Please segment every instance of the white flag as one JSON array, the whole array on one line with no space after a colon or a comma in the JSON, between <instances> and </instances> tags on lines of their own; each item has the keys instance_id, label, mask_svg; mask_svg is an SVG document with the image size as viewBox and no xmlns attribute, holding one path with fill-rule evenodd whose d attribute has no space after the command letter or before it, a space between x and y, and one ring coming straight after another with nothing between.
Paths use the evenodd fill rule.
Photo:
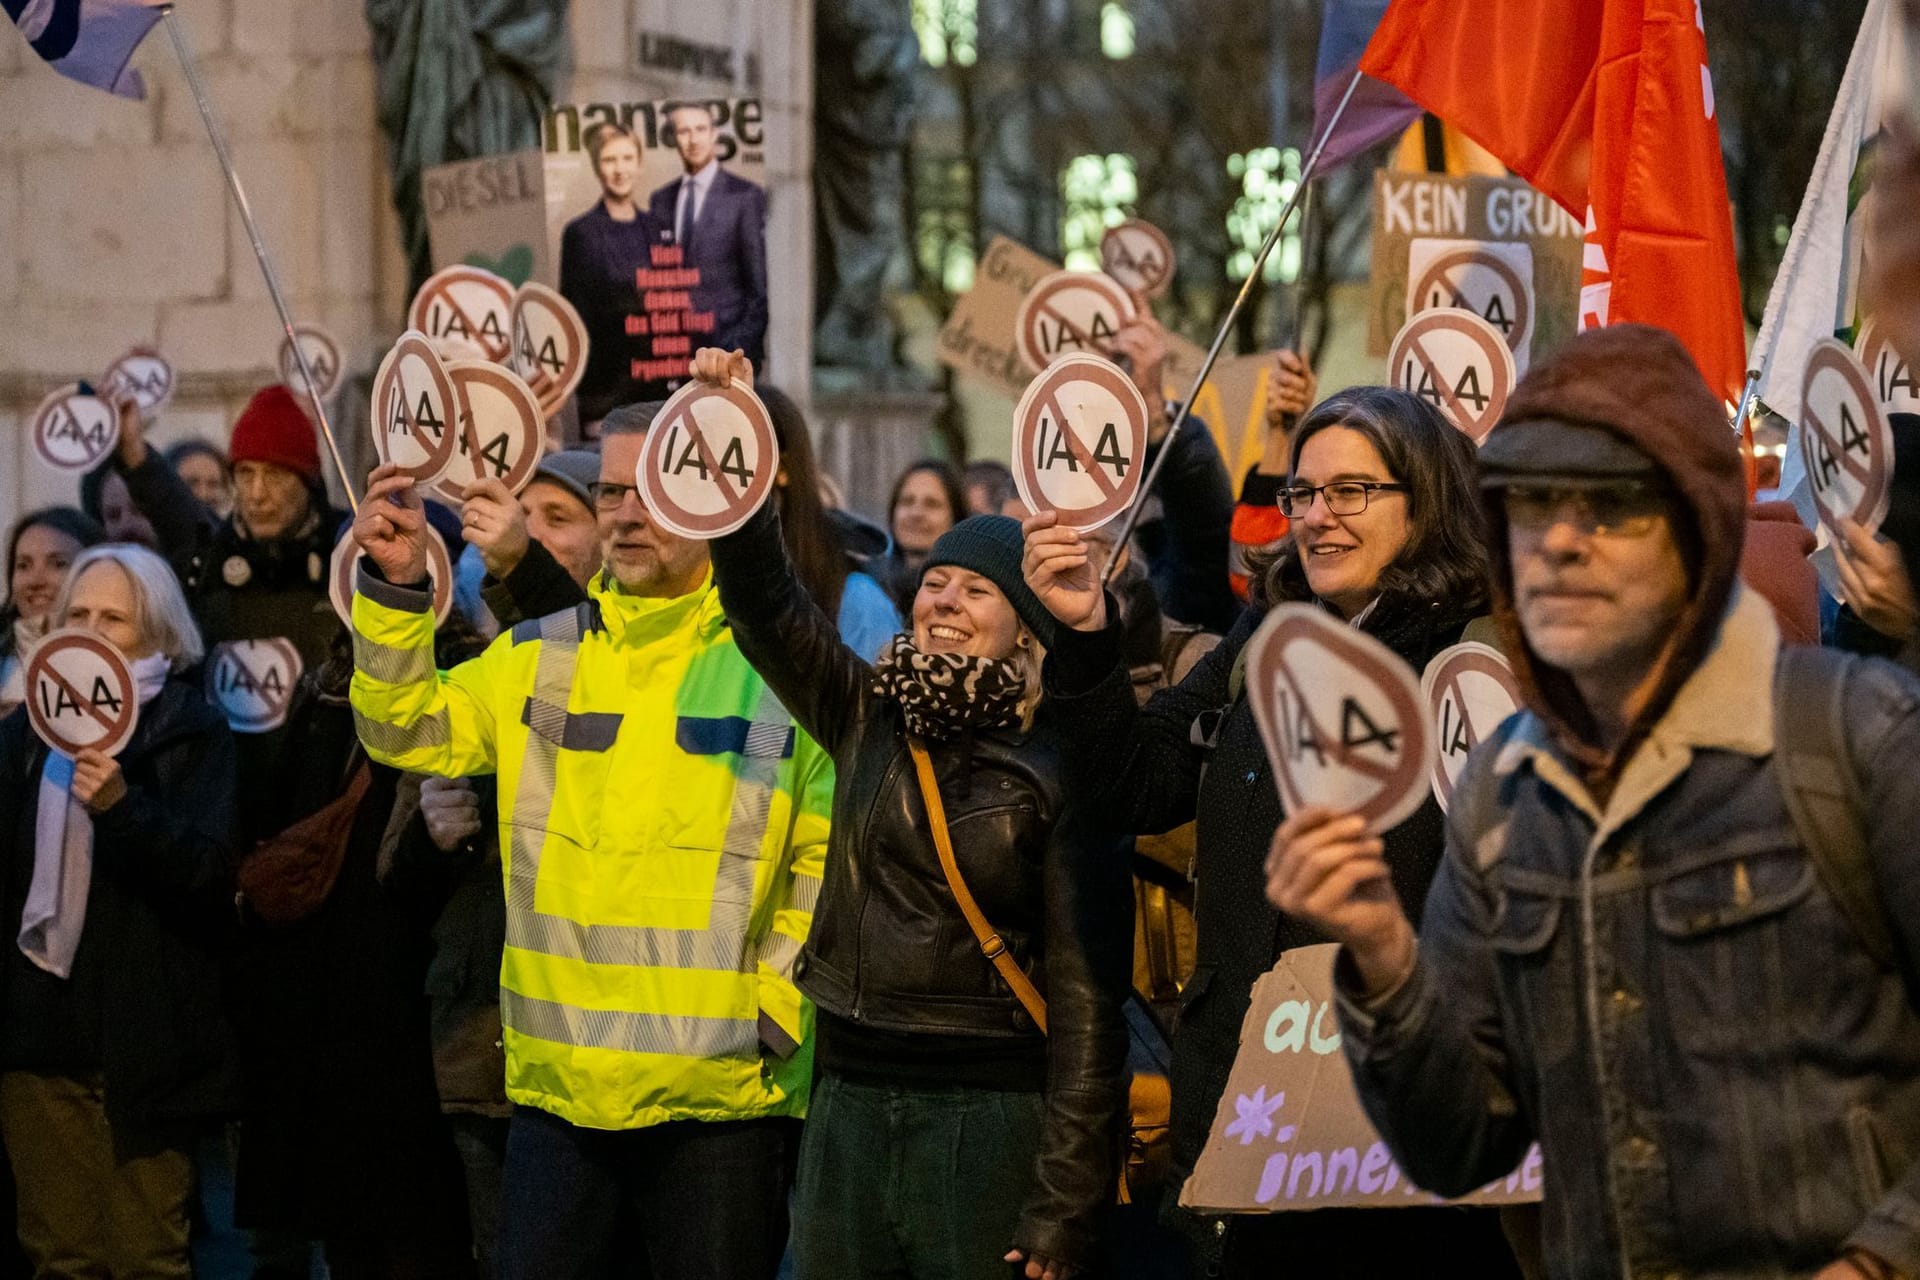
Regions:
<instances>
[{"instance_id":1,"label":"white flag","mask_svg":"<svg viewBox=\"0 0 1920 1280\"><path fill-rule=\"evenodd\" d=\"M1870 0L1845 72L1813 171L1771 292L1754 350L1761 360L1758 394L1764 404L1793 424L1783 465L1781 493L1793 498L1810 527L1814 522L1798 441L1802 379L1811 348L1818 340L1837 337L1850 343L1860 322L1858 291L1871 188L1867 161L1889 114L1900 109L1905 86L1904 25L1890 18L1895 5L1890 0Z\"/></svg>"}]
</instances>

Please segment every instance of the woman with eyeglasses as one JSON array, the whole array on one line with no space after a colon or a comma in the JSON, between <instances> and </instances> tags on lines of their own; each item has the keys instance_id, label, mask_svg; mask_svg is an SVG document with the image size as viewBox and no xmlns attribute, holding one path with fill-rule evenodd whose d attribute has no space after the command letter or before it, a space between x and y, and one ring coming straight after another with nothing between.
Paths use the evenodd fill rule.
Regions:
<instances>
[{"instance_id":1,"label":"woman with eyeglasses","mask_svg":"<svg viewBox=\"0 0 1920 1280\"><path fill-rule=\"evenodd\" d=\"M1165 1215L1189 1237L1195 1275L1357 1277L1450 1273L1482 1278L1518 1275L1495 1211L1420 1207L1357 1219L1366 1210L1335 1210L1204 1221L1173 1206L1206 1140L1228 1079L1254 983L1285 951L1328 939L1267 905L1263 864L1284 813L1245 691L1241 651L1271 604L1309 601L1386 644L1418 671L1487 609L1487 560L1474 482L1474 446L1424 401L1396 390L1367 386L1322 401L1294 430L1279 504L1292 534L1253 565L1252 605L1229 635L1180 683L1137 707L1122 658L1113 602L1103 592L1083 537L1044 512L1027 521L1024 570L1028 583L1060 623L1043 672L1045 691L1072 748L1065 757L1081 798L1119 830L1147 834L1197 820L1196 890L1197 966L1183 993L1172 1061L1172 1161ZM1394 889L1415 919L1444 850L1442 815L1432 799L1384 836Z\"/></svg>"}]
</instances>

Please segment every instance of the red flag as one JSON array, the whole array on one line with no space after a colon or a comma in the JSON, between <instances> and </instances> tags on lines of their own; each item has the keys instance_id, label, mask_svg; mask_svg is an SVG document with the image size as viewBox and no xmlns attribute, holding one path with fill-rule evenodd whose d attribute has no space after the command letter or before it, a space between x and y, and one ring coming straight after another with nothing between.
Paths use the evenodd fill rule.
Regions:
<instances>
[{"instance_id":1,"label":"red flag","mask_svg":"<svg viewBox=\"0 0 1920 1280\"><path fill-rule=\"evenodd\" d=\"M1582 329L1626 320L1660 326L1682 338L1711 387L1736 400L1745 375L1745 341L1729 205L1698 0L1394 0L1361 62L1361 71L1394 86L1468 135L1587 224L1587 242L1580 309Z\"/></svg>"}]
</instances>

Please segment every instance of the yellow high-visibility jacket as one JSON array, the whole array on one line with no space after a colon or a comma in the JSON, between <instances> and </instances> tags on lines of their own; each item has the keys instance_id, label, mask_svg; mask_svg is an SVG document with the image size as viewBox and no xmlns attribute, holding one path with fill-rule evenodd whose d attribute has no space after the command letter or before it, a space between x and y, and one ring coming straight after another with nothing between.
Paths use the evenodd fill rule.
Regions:
<instances>
[{"instance_id":1,"label":"yellow high-visibility jacket","mask_svg":"<svg viewBox=\"0 0 1920 1280\"><path fill-rule=\"evenodd\" d=\"M628 1130L676 1119L718 1120L805 1115L813 1014L791 981L820 887L834 781L830 757L801 732L736 648L711 582L679 599L637 599L594 579L586 605L513 627L478 657L442 673L434 669L429 595L374 579L362 566L353 607L355 667L350 696L360 738L372 758L402 769L450 777L497 772L508 931L500 978L508 1097L585 1127Z\"/></svg>"}]
</instances>

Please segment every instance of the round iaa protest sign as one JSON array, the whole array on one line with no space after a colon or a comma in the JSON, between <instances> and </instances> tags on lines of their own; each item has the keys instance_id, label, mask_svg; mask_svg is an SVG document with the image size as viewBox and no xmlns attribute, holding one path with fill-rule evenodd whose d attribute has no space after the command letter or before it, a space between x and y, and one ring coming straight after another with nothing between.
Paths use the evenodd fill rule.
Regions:
<instances>
[{"instance_id":1,"label":"round iaa protest sign","mask_svg":"<svg viewBox=\"0 0 1920 1280\"><path fill-rule=\"evenodd\" d=\"M745 523L772 491L779 466L778 446L768 411L758 397L737 381L722 389L696 380L675 393L662 407L650 428L636 472L636 488L650 515L667 529L683 537L706 540L732 532Z\"/></svg>"},{"instance_id":2,"label":"round iaa protest sign","mask_svg":"<svg viewBox=\"0 0 1920 1280\"><path fill-rule=\"evenodd\" d=\"M1822 523L1836 533L1840 519L1853 519L1872 533L1883 522L1889 507L1894 448L1891 429L1883 406L1865 369L1843 343L1825 338L1813 346L1803 379L1800 445L1815 507Z\"/></svg>"},{"instance_id":3,"label":"round iaa protest sign","mask_svg":"<svg viewBox=\"0 0 1920 1280\"><path fill-rule=\"evenodd\" d=\"M373 382L371 410L376 451L382 462L396 464L420 485L431 485L446 470L455 450L459 405L458 395L440 357L422 333L410 329L402 334L383 360Z\"/></svg>"},{"instance_id":4,"label":"round iaa protest sign","mask_svg":"<svg viewBox=\"0 0 1920 1280\"><path fill-rule=\"evenodd\" d=\"M1012 453L1014 479L1021 498L1031 511L1057 511L1061 524L1085 531L1097 528L1124 512L1139 492L1147 439L1147 407L1133 381L1114 364L1095 355L1070 355L1055 362L1031 381L1015 411Z\"/></svg>"},{"instance_id":5,"label":"round iaa protest sign","mask_svg":"<svg viewBox=\"0 0 1920 1280\"><path fill-rule=\"evenodd\" d=\"M512 308L513 346L510 361L513 370L536 389L544 417L553 417L572 395L584 373L590 343L579 311L558 291L538 282L527 282L516 291Z\"/></svg>"},{"instance_id":6,"label":"round iaa protest sign","mask_svg":"<svg viewBox=\"0 0 1920 1280\"><path fill-rule=\"evenodd\" d=\"M122 396L133 399L144 419L150 419L171 400L175 383L175 374L172 366L165 358L150 350L137 349L124 355L110 366L102 380L109 397Z\"/></svg>"},{"instance_id":7,"label":"round iaa protest sign","mask_svg":"<svg viewBox=\"0 0 1920 1280\"><path fill-rule=\"evenodd\" d=\"M544 446L544 420L539 401L527 384L511 368L482 361L453 361L446 367L459 403L455 447L445 470L428 491L455 507L462 503L467 485L483 478L497 479L516 495L531 480Z\"/></svg>"},{"instance_id":8,"label":"round iaa protest sign","mask_svg":"<svg viewBox=\"0 0 1920 1280\"><path fill-rule=\"evenodd\" d=\"M48 395L37 407L31 421L30 433L35 452L45 464L65 472L89 472L114 449L119 437L119 412L108 400L85 391L80 384L70 384Z\"/></svg>"},{"instance_id":9,"label":"round iaa protest sign","mask_svg":"<svg viewBox=\"0 0 1920 1280\"><path fill-rule=\"evenodd\" d=\"M132 738L137 722L139 703L137 684L128 663L118 649L96 634L78 627L50 632L35 649L25 668L24 683L30 724L38 736L51 747L71 757L84 749L96 749L110 756L120 752Z\"/></svg>"},{"instance_id":10,"label":"round iaa protest sign","mask_svg":"<svg viewBox=\"0 0 1920 1280\"><path fill-rule=\"evenodd\" d=\"M1247 644L1246 688L1288 813L1316 804L1362 816L1373 833L1384 832L1412 814L1427 796L1436 749L1414 672L1385 645L1310 604L1285 604L1273 608Z\"/></svg>"},{"instance_id":11,"label":"round iaa protest sign","mask_svg":"<svg viewBox=\"0 0 1920 1280\"><path fill-rule=\"evenodd\" d=\"M1510 665L1499 651L1482 643L1466 641L1443 650L1428 665L1421 679L1422 695L1437 732L1436 757L1431 779L1433 793L1444 812L1448 807L1452 788L1470 752L1521 705L1521 692Z\"/></svg>"},{"instance_id":12,"label":"round iaa protest sign","mask_svg":"<svg viewBox=\"0 0 1920 1280\"><path fill-rule=\"evenodd\" d=\"M355 593L355 577L362 552L350 533L340 539L331 556L329 567L329 596L331 604L345 626L352 628L351 604ZM445 622L452 608L454 576L448 551L437 534L429 534L426 539L429 579L432 585L432 607L437 624Z\"/></svg>"},{"instance_id":13,"label":"round iaa protest sign","mask_svg":"<svg viewBox=\"0 0 1920 1280\"><path fill-rule=\"evenodd\" d=\"M511 315L514 291L504 279L480 268L457 264L437 271L422 284L411 305L408 319L410 327L423 333L447 358L475 358L498 362L508 359L511 347Z\"/></svg>"},{"instance_id":14,"label":"round iaa protest sign","mask_svg":"<svg viewBox=\"0 0 1920 1280\"><path fill-rule=\"evenodd\" d=\"M1104 274L1089 272L1059 271L1040 278L1022 301L1015 319L1016 344L1023 360L1035 373L1045 369L1054 361L1069 355L1084 354L1105 355L1121 327L1134 319L1132 299L1118 283Z\"/></svg>"},{"instance_id":15,"label":"round iaa protest sign","mask_svg":"<svg viewBox=\"0 0 1920 1280\"><path fill-rule=\"evenodd\" d=\"M1499 421L1518 378L1513 355L1501 333L1478 315L1464 309L1444 308L1417 313L1399 332L1391 346L1388 361L1389 382L1394 386L1427 401L1478 445Z\"/></svg>"},{"instance_id":16,"label":"round iaa protest sign","mask_svg":"<svg viewBox=\"0 0 1920 1280\"><path fill-rule=\"evenodd\" d=\"M1103 271L1127 289L1141 291L1152 297L1163 296L1174 275L1175 257L1171 241L1159 228L1143 220L1131 219L1110 228L1103 234L1100 249Z\"/></svg>"},{"instance_id":17,"label":"round iaa protest sign","mask_svg":"<svg viewBox=\"0 0 1920 1280\"><path fill-rule=\"evenodd\" d=\"M293 341L283 337L278 351L277 362L282 382L300 396L306 396L306 383L293 347L296 340L314 379L314 395L323 400L330 396L339 383L342 369L342 357L339 345L326 331L315 326L302 325L295 328Z\"/></svg>"}]
</instances>

